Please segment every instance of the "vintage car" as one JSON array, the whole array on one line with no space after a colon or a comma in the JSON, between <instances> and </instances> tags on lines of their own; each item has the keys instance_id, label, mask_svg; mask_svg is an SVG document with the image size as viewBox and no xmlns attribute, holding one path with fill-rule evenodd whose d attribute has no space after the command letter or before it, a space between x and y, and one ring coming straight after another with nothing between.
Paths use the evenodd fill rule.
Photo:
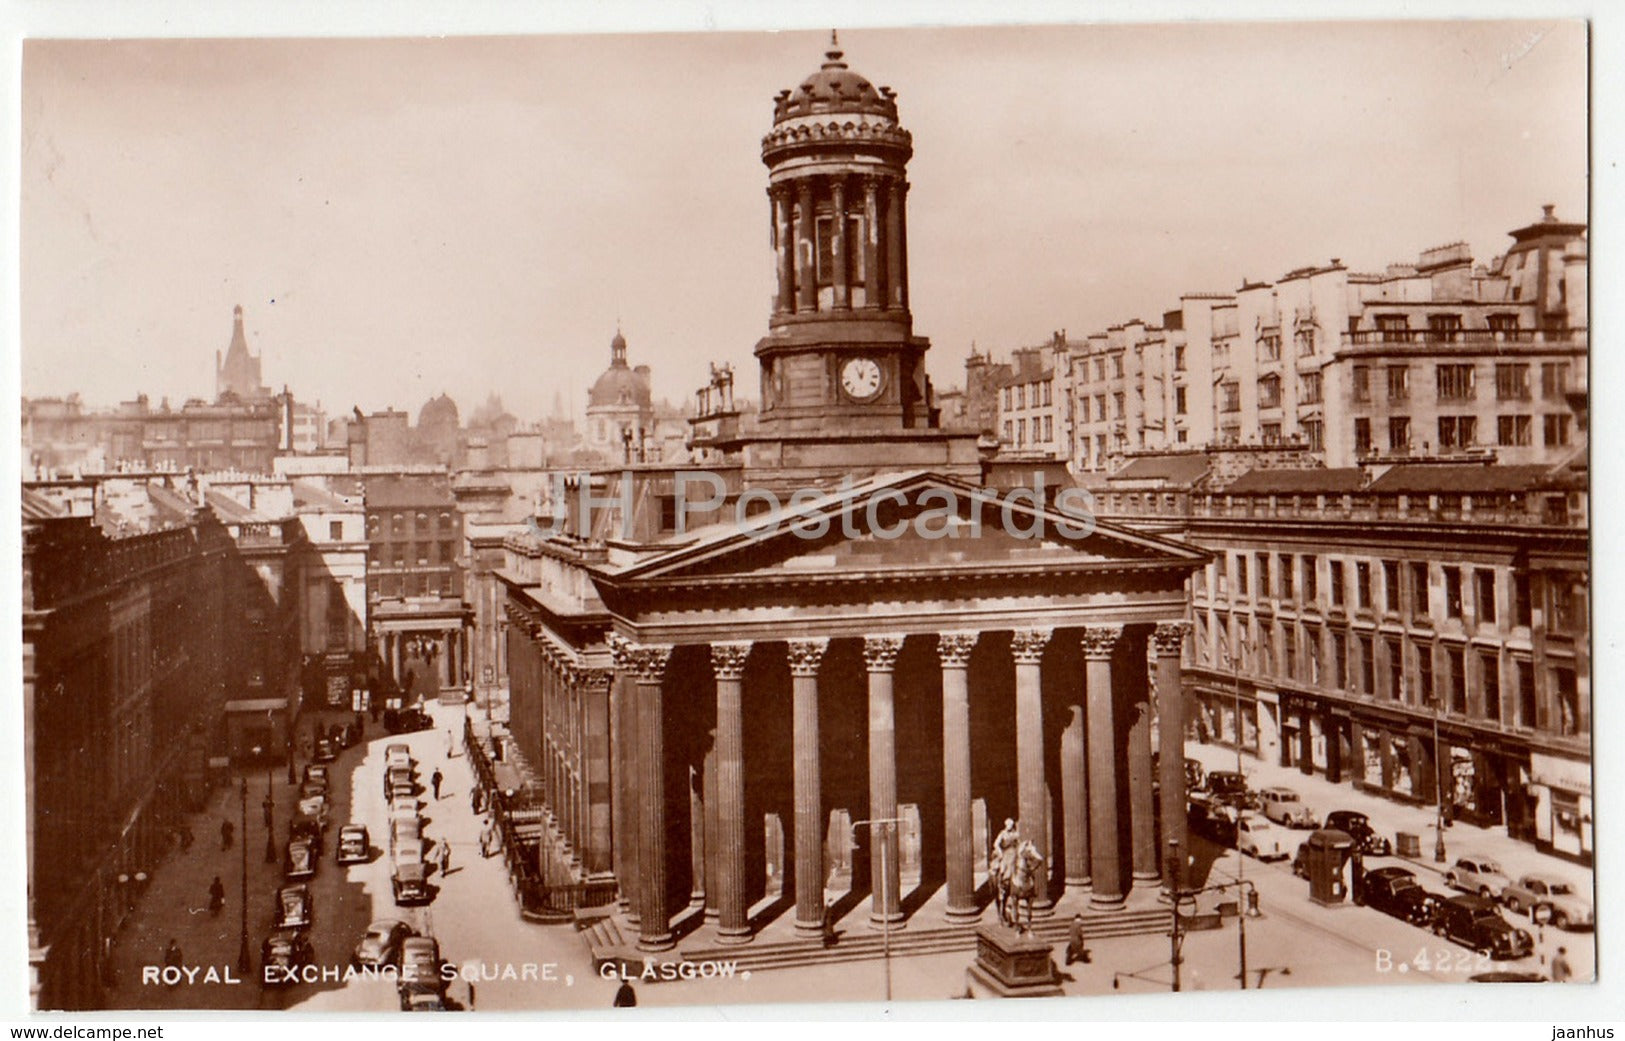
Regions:
<instances>
[{"instance_id":1,"label":"vintage car","mask_svg":"<svg viewBox=\"0 0 1625 1041\"><path fill-rule=\"evenodd\" d=\"M286 845L283 861L285 878L291 881L310 878L315 874L317 858L314 849L308 840L292 839Z\"/></svg>"},{"instance_id":2,"label":"vintage car","mask_svg":"<svg viewBox=\"0 0 1625 1041\"><path fill-rule=\"evenodd\" d=\"M352 954L352 964L359 966L383 967L398 965L401 946L406 939L416 935L416 931L408 923L395 919L381 919L370 924Z\"/></svg>"},{"instance_id":3,"label":"vintage car","mask_svg":"<svg viewBox=\"0 0 1625 1041\"><path fill-rule=\"evenodd\" d=\"M370 855L370 835L365 825L347 824L340 829L337 846L336 859L339 864L363 863L367 861Z\"/></svg>"},{"instance_id":4,"label":"vintage car","mask_svg":"<svg viewBox=\"0 0 1625 1041\"><path fill-rule=\"evenodd\" d=\"M1304 804L1295 790L1280 786L1270 786L1259 790L1258 798L1263 814L1270 820L1294 828L1318 828L1318 821L1313 812Z\"/></svg>"},{"instance_id":5,"label":"vintage car","mask_svg":"<svg viewBox=\"0 0 1625 1041\"><path fill-rule=\"evenodd\" d=\"M1187 792L1201 789L1205 783L1206 771L1201 761L1193 758L1185 758L1183 762Z\"/></svg>"},{"instance_id":6,"label":"vintage car","mask_svg":"<svg viewBox=\"0 0 1625 1041\"><path fill-rule=\"evenodd\" d=\"M409 746L403 743L391 743L385 747L385 763L386 769L400 767L410 770L413 764L413 759L411 755Z\"/></svg>"},{"instance_id":7,"label":"vintage car","mask_svg":"<svg viewBox=\"0 0 1625 1041\"><path fill-rule=\"evenodd\" d=\"M331 776L327 765L319 763L313 763L305 766L303 770L302 782L320 782L325 787L331 783Z\"/></svg>"},{"instance_id":8,"label":"vintage car","mask_svg":"<svg viewBox=\"0 0 1625 1041\"><path fill-rule=\"evenodd\" d=\"M294 982L289 973L314 963L314 952L312 944L302 931L274 933L263 941L261 959L262 970L260 980L262 986L283 986Z\"/></svg>"},{"instance_id":9,"label":"vintage car","mask_svg":"<svg viewBox=\"0 0 1625 1041\"><path fill-rule=\"evenodd\" d=\"M386 731L392 734L409 733L433 728L435 724L432 717L420 709L387 710L384 715L383 723Z\"/></svg>"},{"instance_id":10,"label":"vintage car","mask_svg":"<svg viewBox=\"0 0 1625 1041\"><path fill-rule=\"evenodd\" d=\"M318 762L325 763L333 761L337 756L337 746L331 739L325 737L315 740L313 758Z\"/></svg>"},{"instance_id":11,"label":"vintage car","mask_svg":"<svg viewBox=\"0 0 1625 1041\"><path fill-rule=\"evenodd\" d=\"M423 984L411 984L399 986L400 1009L405 1012L436 1012L449 1010L443 990Z\"/></svg>"},{"instance_id":12,"label":"vintage car","mask_svg":"<svg viewBox=\"0 0 1625 1041\"><path fill-rule=\"evenodd\" d=\"M301 814L296 816L290 824L290 841L298 840L308 842L319 856L324 847L323 839L324 819Z\"/></svg>"},{"instance_id":13,"label":"vintage car","mask_svg":"<svg viewBox=\"0 0 1625 1041\"><path fill-rule=\"evenodd\" d=\"M1546 920L1560 928L1591 927L1594 923L1594 910L1591 902L1583 896L1566 880L1548 874L1526 874L1503 889L1501 900L1508 909L1516 913L1527 914L1535 921Z\"/></svg>"},{"instance_id":14,"label":"vintage car","mask_svg":"<svg viewBox=\"0 0 1625 1041\"><path fill-rule=\"evenodd\" d=\"M390 823L390 850L393 855L402 848L422 849L421 821L415 817L411 820L399 819L392 819Z\"/></svg>"},{"instance_id":15,"label":"vintage car","mask_svg":"<svg viewBox=\"0 0 1625 1041\"><path fill-rule=\"evenodd\" d=\"M1441 902L1432 924L1433 933L1498 960L1518 959L1529 955L1534 951L1533 938L1528 931L1514 926L1501 917L1497 905L1492 900L1475 895L1461 895Z\"/></svg>"},{"instance_id":16,"label":"vintage car","mask_svg":"<svg viewBox=\"0 0 1625 1041\"><path fill-rule=\"evenodd\" d=\"M442 977L442 963L438 942L434 937L420 935L408 938L402 943L399 967L399 984L404 987L410 985L423 985L443 990L445 982Z\"/></svg>"},{"instance_id":17,"label":"vintage car","mask_svg":"<svg viewBox=\"0 0 1625 1041\"><path fill-rule=\"evenodd\" d=\"M386 770L383 780L383 791L386 799L392 799L399 795L415 795L417 790L410 768L391 766Z\"/></svg>"},{"instance_id":18,"label":"vintage car","mask_svg":"<svg viewBox=\"0 0 1625 1041\"><path fill-rule=\"evenodd\" d=\"M1412 871L1406 868L1389 866L1365 871L1360 883L1355 890L1355 901L1412 924L1426 927L1432 922L1438 907L1447 898L1427 891L1420 885Z\"/></svg>"},{"instance_id":19,"label":"vintage car","mask_svg":"<svg viewBox=\"0 0 1625 1041\"><path fill-rule=\"evenodd\" d=\"M1200 796L1203 800L1240 809L1258 809L1257 795L1248 788L1244 777L1240 772L1224 770L1208 771L1203 788L1192 797Z\"/></svg>"},{"instance_id":20,"label":"vintage car","mask_svg":"<svg viewBox=\"0 0 1625 1041\"><path fill-rule=\"evenodd\" d=\"M1243 853L1264 861L1279 859L1284 860L1290 856L1281 831L1265 818L1252 814L1242 814L1236 823L1236 848Z\"/></svg>"},{"instance_id":21,"label":"vintage car","mask_svg":"<svg viewBox=\"0 0 1625 1041\"><path fill-rule=\"evenodd\" d=\"M308 928L312 921L311 895L308 885L302 883L283 887L277 891L273 909L273 928L280 929Z\"/></svg>"},{"instance_id":22,"label":"vintage car","mask_svg":"<svg viewBox=\"0 0 1625 1041\"><path fill-rule=\"evenodd\" d=\"M1232 847L1236 844L1237 830L1236 812L1230 807L1193 803L1189 806L1187 821L1190 832L1226 847Z\"/></svg>"},{"instance_id":23,"label":"vintage car","mask_svg":"<svg viewBox=\"0 0 1625 1041\"><path fill-rule=\"evenodd\" d=\"M1503 891L1512 883L1498 863L1490 858L1474 854L1470 854L1457 858L1445 875L1445 883L1450 887L1491 899L1500 899Z\"/></svg>"},{"instance_id":24,"label":"vintage car","mask_svg":"<svg viewBox=\"0 0 1625 1041\"><path fill-rule=\"evenodd\" d=\"M1370 823L1366 814L1357 811L1339 810L1327 814L1323 828L1345 832L1354 840L1362 854L1376 856L1388 856L1392 854L1392 843L1377 833Z\"/></svg>"},{"instance_id":25,"label":"vintage car","mask_svg":"<svg viewBox=\"0 0 1625 1041\"><path fill-rule=\"evenodd\" d=\"M426 880L426 866L423 862L420 849L417 856L398 856L394 859L391 878L392 891L394 900L397 905L405 905L426 902L429 898L429 892Z\"/></svg>"},{"instance_id":26,"label":"vintage car","mask_svg":"<svg viewBox=\"0 0 1625 1041\"><path fill-rule=\"evenodd\" d=\"M300 798L321 797L325 799L328 794L329 788L327 780L323 779L308 779L302 782L299 790Z\"/></svg>"}]
</instances>

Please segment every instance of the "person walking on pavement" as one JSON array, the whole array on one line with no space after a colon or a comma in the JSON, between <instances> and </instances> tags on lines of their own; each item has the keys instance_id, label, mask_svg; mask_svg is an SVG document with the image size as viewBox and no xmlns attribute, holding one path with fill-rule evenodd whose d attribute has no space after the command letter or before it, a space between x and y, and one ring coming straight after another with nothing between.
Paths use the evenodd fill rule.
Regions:
<instances>
[{"instance_id":1,"label":"person walking on pavement","mask_svg":"<svg viewBox=\"0 0 1625 1041\"><path fill-rule=\"evenodd\" d=\"M822 942L824 947L829 948L834 946L838 941L838 934L836 928L836 909L833 901L826 901L822 918Z\"/></svg>"},{"instance_id":2,"label":"person walking on pavement","mask_svg":"<svg viewBox=\"0 0 1625 1041\"><path fill-rule=\"evenodd\" d=\"M232 849L235 828L233 822L228 819L222 821L220 832L221 834L221 849L226 850Z\"/></svg>"},{"instance_id":3,"label":"person walking on pavement","mask_svg":"<svg viewBox=\"0 0 1625 1041\"><path fill-rule=\"evenodd\" d=\"M1091 956L1086 945L1084 930L1084 921L1082 913L1074 914L1069 927L1069 936L1065 959L1065 964L1070 965L1075 961L1080 961L1086 964L1091 962Z\"/></svg>"},{"instance_id":4,"label":"person walking on pavement","mask_svg":"<svg viewBox=\"0 0 1625 1041\"><path fill-rule=\"evenodd\" d=\"M217 917L223 907L225 892L221 877L216 874L209 888L209 909L212 916Z\"/></svg>"},{"instance_id":5,"label":"person walking on pavement","mask_svg":"<svg viewBox=\"0 0 1625 1041\"><path fill-rule=\"evenodd\" d=\"M441 787L444 779L440 770L436 768L431 776L431 782L434 798L439 801L441 795Z\"/></svg>"},{"instance_id":6,"label":"person walking on pavement","mask_svg":"<svg viewBox=\"0 0 1625 1041\"><path fill-rule=\"evenodd\" d=\"M636 1007L637 1001L635 991L630 981L623 980L613 999L613 1007Z\"/></svg>"},{"instance_id":7,"label":"person walking on pavement","mask_svg":"<svg viewBox=\"0 0 1625 1041\"><path fill-rule=\"evenodd\" d=\"M1573 971L1566 955L1566 947L1559 947L1551 963L1551 978L1553 982L1567 982L1573 978Z\"/></svg>"},{"instance_id":8,"label":"person walking on pavement","mask_svg":"<svg viewBox=\"0 0 1625 1041\"><path fill-rule=\"evenodd\" d=\"M438 856L440 872L443 879L449 872L450 868L450 851L449 840L443 840L439 843L438 852Z\"/></svg>"},{"instance_id":9,"label":"person walking on pavement","mask_svg":"<svg viewBox=\"0 0 1625 1041\"><path fill-rule=\"evenodd\" d=\"M448 728L446 735L446 749L445 758L449 760L454 757L455 747L453 733L452 729Z\"/></svg>"}]
</instances>

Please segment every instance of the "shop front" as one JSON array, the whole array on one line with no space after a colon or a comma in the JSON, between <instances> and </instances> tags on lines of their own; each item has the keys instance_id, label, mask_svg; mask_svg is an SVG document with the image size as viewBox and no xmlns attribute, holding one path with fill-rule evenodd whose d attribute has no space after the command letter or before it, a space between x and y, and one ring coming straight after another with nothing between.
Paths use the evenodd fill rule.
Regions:
<instances>
[{"instance_id":1,"label":"shop front","mask_svg":"<svg viewBox=\"0 0 1625 1041\"><path fill-rule=\"evenodd\" d=\"M1535 752L1530 752L1530 791L1535 845L1543 851L1563 855L1590 866L1593 856L1592 781L1591 764L1585 760Z\"/></svg>"}]
</instances>

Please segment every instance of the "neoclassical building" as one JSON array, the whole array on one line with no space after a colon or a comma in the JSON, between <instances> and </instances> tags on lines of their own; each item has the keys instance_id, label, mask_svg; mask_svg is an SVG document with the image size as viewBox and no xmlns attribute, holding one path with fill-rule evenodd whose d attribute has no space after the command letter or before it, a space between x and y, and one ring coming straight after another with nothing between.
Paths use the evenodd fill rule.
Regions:
<instances>
[{"instance_id":1,"label":"neoclassical building","mask_svg":"<svg viewBox=\"0 0 1625 1041\"><path fill-rule=\"evenodd\" d=\"M1104 910L1122 906L1136 887L1157 890L1167 840L1183 839L1184 781L1181 755L1154 756L1154 732L1181 734L1180 671L1188 577L1207 555L1172 541L1083 519L1079 504L1038 490L986 486L975 431L940 426L908 304L905 205L910 138L898 121L895 95L852 72L833 43L823 66L793 91L780 92L762 154L769 171L778 288L767 334L758 344L763 408L756 428L717 439L724 461L701 476L652 465L577 476L556 496L554 527L507 539L503 566L513 741L541 782L555 831L538 856L560 856L574 880L614 880L642 951L670 949L675 918L706 913L696 943L747 943L765 923L789 916L797 933L818 935L831 890L866 897L872 922L907 925L903 890L940 891L947 922L976 923L989 835L1009 816L1051 863L1039 914L1064 897Z\"/></svg>"}]
</instances>

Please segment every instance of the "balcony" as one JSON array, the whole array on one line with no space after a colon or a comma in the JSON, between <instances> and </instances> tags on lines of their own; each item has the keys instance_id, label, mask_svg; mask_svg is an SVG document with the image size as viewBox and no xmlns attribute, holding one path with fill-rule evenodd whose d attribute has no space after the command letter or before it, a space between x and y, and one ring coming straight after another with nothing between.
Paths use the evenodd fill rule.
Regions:
<instances>
[{"instance_id":1,"label":"balcony","mask_svg":"<svg viewBox=\"0 0 1625 1041\"><path fill-rule=\"evenodd\" d=\"M1556 346L1584 346L1587 341L1587 328L1557 330L1499 330L1477 329L1444 330L1422 329L1388 330L1365 330L1341 333L1341 344L1346 347L1394 345L1413 345L1436 346L1454 345L1545 344Z\"/></svg>"},{"instance_id":2,"label":"balcony","mask_svg":"<svg viewBox=\"0 0 1625 1041\"><path fill-rule=\"evenodd\" d=\"M1197 519L1242 520L1302 520L1360 522L1455 523L1466 522L1481 525L1584 528L1583 518L1569 516L1550 509L1539 497L1531 496L1511 502L1504 494L1476 497L1469 495L1241 495L1209 494L1190 497L1190 516Z\"/></svg>"}]
</instances>

